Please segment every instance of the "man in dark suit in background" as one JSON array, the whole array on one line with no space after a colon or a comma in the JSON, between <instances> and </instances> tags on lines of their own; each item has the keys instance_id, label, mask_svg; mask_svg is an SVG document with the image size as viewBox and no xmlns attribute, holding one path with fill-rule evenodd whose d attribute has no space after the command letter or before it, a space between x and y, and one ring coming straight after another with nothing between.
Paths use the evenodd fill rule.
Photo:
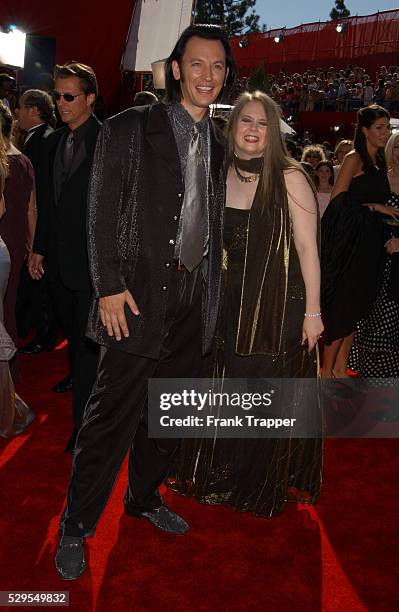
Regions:
<instances>
[{"instance_id":1,"label":"man in dark suit in background","mask_svg":"<svg viewBox=\"0 0 399 612\"><path fill-rule=\"evenodd\" d=\"M46 139L54 130L55 121L54 102L48 93L38 90L27 90L20 98L16 111L19 127L26 132L26 136L22 151L31 160L35 173L36 195L36 204L39 217L42 211L43 192L45 182L48 178L45 168L45 151ZM52 305L48 293L47 282L45 278L35 281L31 278L26 267L24 267L18 292L17 317L22 337L24 337L31 327L35 327L36 335L32 341L19 350L20 353L33 354L54 348L56 329Z\"/></svg>"},{"instance_id":2,"label":"man in dark suit in background","mask_svg":"<svg viewBox=\"0 0 399 612\"><path fill-rule=\"evenodd\" d=\"M129 109L105 122L97 145L89 196L88 239L91 273L96 298L89 318L88 333L101 347L97 379L87 405L83 423L77 439L67 504L61 523L62 536L56 558L56 568L63 579L75 579L85 570L84 538L92 534L106 504L124 457L130 448L129 482L125 497L125 511L130 516L147 519L157 528L174 534L187 532L188 524L164 504L158 490L168 471L179 441L173 439L155 440L148 437L146 417L147 384L150 377L173 378L195 377L201 373L202 356L211 350L217 315L222 262L222 226L225 184L223 165L224 151L223 138L209 119L208 108L218 97L225 83L234 78L234 63L227 35L217 26L192 25L183 32L166 64L168 102Z\"/></svg>"},{"instance_id":3,"label":"man in dark suit in background","mask_svg":"<svg viewBox=\"0 0 399 612\"><path fill-rule=\"evenodd\" d=\"M74 425L72 434L65 450L70 453L74 450L77 432L81 424L85 406L95 379L98 355L97 346L85 336L92 291L88 265L86 225L87 197L91 167L100 124L92 112L98 91L96 77L91 67L73 62L55 68L55 88L54 95L61 118L66 125L52 134L47 138L46 154L48 177L43 213L39 218L29 269L33 278L40 278L44 272L43 261L45 256L45 272L51 285L57 306L57 312L69 345L73 384L72 392Z\"/></svg>"}]
</instances>

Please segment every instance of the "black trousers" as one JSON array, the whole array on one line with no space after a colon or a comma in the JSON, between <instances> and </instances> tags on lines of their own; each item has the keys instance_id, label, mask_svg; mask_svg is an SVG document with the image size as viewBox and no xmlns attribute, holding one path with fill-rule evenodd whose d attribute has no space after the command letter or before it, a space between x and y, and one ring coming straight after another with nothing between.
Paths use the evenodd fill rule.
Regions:
<instances>
[{"instance_id":1,"label":"black trousers","mask_svg":"<svg viewBox=\"0 0 399 612\"><path fill-rule=\"evenodd\" d=\"M148 379L152 377L171 378L200 376L201 369L201 302L202 278L199 272L190 273L173 270L168 293L168 303L160 358L156 360L123 352L113 348L101 348L97 379L87 405L82 426L78 436L67 500L67 506L61 521L61 530L65 535L86 536L92 534L108 500L123 460L129 449L129 480L124 503L132 514L157 508L162 502L157 489L167 475L180 441L173 439L156 440L148 438L146 413L147 389Z\"/></svg>"},{"instance_id":2,"label":"black trousers","mask_svg":"<svg viewBox=\"0 0 399 612\"><path fill-rule=\"evenodd\" d=\"M72 290L65 286L59 278L51 284L57 312L64 334L68 341L70 372L73 379L72 398L72 405L74 429L79 429L82 423L84 411L96 377L99 352L98 346L85 336L91 300L91 290Z\"/></svg>"},{"instance_id":3,"label":"black trousers","mask_svg":"<svg viewBox=\"0 0 399 612\"><path fill-rule=\"evenodd\" d=\"M39 344L44 345L54 343L57 335L57 322L55 318L53 303L48 288L48 281L45 276L39 280L33 280L28 271L26 261L22 269L18 290L16 310L17 325L19 337L24 338L28 334L31 328L35 328L35 341Z\"/></svg>"}]
</instances>

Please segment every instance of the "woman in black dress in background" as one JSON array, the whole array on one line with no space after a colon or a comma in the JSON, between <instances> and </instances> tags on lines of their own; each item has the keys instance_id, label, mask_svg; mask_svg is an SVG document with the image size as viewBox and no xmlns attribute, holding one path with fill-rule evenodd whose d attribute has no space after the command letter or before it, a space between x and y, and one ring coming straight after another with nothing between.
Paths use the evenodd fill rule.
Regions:
<instances>
[{"instance_id":1,"label":"woman in black dress in background","mask_svg":"<svg viewBox=\"0 0 399 612\"><path fill-rule=\"evenodd\" d=\"M358 120L355 132L354 150L346 155L333 190L330 203L322 219L321 259L322 277L322 305L325 342L322 374L324 378L347 378L348 359L357 323L369 314L375 300L382 278L384 255L384 216L399 217L399 210L387 205L390 195L384 151L389 135L389 113L377 104L358 110Z\"/></svg>"},{"instance_id":2,"label":"woman in black dress in background","mask_svg":"<svg viewBox=\"0 0 399 612\"><path fill-rule=\"evenodd\" d=\"M349 367L359 373L361 377L384 378L399 378L399 304L395 294L396 279L395 275L399 236L399 222L388 216L383 219L385 227L384 239L385 247L384 270L382 284L370 313L367 317L358 322L354 341L349 360ZM391 192L388 204L399 210L399 131L394 131L390 137L385 149L385 153L388 170L388 179Z\"/></svg>"},{"instance_id":3,"label":"woman in black dress in background","mask_svg":"<svg viewBox=\"0 0 399 612\"><path fill-rule=\"evenodd\" d=\"M319 297L320 277L318 250L318 207L314 192L301 166L287 155L280 131L279 109L272 99L260 92L241 94L231 115L228 131L228 156L227 199L224 236L224 291L213 358L213 376L223 378L314 378L318 376L317 340L322 332ZM176 476L171 488L210 504L221 504L267 517L281 513L287 500L316 501L320 493L322 440L276 439L217 439L183 440L176 464Z\"/></svg>"}]
</instances>

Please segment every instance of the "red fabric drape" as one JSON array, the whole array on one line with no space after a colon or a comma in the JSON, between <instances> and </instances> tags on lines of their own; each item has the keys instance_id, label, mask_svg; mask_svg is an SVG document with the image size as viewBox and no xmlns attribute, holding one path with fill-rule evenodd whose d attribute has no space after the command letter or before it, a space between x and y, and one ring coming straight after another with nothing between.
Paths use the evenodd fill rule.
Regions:
<instances>
[{"instance_id":1,"label":"red fabric drape","mask_svg":"<svg viewBox=\"0 0 399 612\"><path fill-rule=\"evenodd\" d=\"M274 39L282 30L274 30L264 33L247 35L247 46L240 48L239 43L243 36L234 37L231 41L233 46L234 55L242 76L250 74L252 68L263 64L269 74L278 72L282 69L289 73L302 72L310 68L323 67L341 68L350 63L364 67L370 71L376 71L382 64L398 64L399 36L399 9L366 16L357 16L344 20L347 29L343 34L336 31L337 22L322 22L307 24L288 29L284 33L284 40L276 45ZM369 75L374 79L374 72Z\"/></svg>"},{"instance_id":2,"label":"red fabric drape","mask_svg":"<svg viewBox=\"0 0 399 612\"><path fill-rule=\"evenodd\" d=\"M74 3L65 3L54 0L40 0L36 3L31 0L0 0L0 25L16 24L25 33L56 38L56 62L61 63L73 59L89 65L95 70L98 79L100 93L108 104L116 95L120 82L120 66L134 6L136 0L119 0L109 3L103 3L93 0L79 0Z\"/></svg>"}]
</instances>

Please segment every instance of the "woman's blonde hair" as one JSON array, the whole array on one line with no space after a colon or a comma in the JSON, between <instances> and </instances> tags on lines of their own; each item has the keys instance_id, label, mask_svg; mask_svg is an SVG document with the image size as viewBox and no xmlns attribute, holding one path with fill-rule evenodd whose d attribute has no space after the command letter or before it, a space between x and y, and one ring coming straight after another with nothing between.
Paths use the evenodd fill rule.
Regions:
<instances>
[{"instance_id":1,"label":"woman's blonde hair","mask_svg":"<svg viewBox=\"0 0 399 612\"><path fill-rule=\"evenodd\" d=\"M399 130L394 130L391 135L385 147L385 155L388 169L392 167L393 146L394 148L395 143L399 138Z\"/></svg>"},{"instance_id":2,"label":"woman's blonde hair","mask_svg":"<svg viewBox=\"0 0 399 612\"><path fill-rule=\"evenodd\" d=\"M258 90L253 92L245 92L240 95L231 113L227 129L227 162L229 166L233 164L235 148L234 137L239 116L246 105L251 102L259 102L264 110L267 122L267 136L265 149L263 154L264 162L261 184L263 205L273 204L284 201L287 197L287 192L284 177L284 171L290 169L297 169L309 180L300 164L288 155L284 140L281 131L280 120L281 114L280 109L274 100L264 93Z\"/></svg>"},{"instance_id":3,"label":"woman's blonde hair","mask_svg":"<svg viewBox=\"0 0 399 612\"><path fill-rule=\"evenodd\" d=\"M334 152L336 158L340 151L344 146L351 146L353 149L353 143L351 140L347 139L342 139L337 143L335 147Z\"/></svg>"},{"instance_id":4,"label":"woman's blonde hair","mask_svg":"<svg viewBox=\"0 0 399 612\"><path fill-rule=\"evenodd\" d=\"M307 145L303 150L302 156L301 159L302 162L306 162L306 157L310 154L315 154L319 156L320 157L319 161L325 161L327 160L324 149L319 145Z\"/></svg>"}]
</instances>

